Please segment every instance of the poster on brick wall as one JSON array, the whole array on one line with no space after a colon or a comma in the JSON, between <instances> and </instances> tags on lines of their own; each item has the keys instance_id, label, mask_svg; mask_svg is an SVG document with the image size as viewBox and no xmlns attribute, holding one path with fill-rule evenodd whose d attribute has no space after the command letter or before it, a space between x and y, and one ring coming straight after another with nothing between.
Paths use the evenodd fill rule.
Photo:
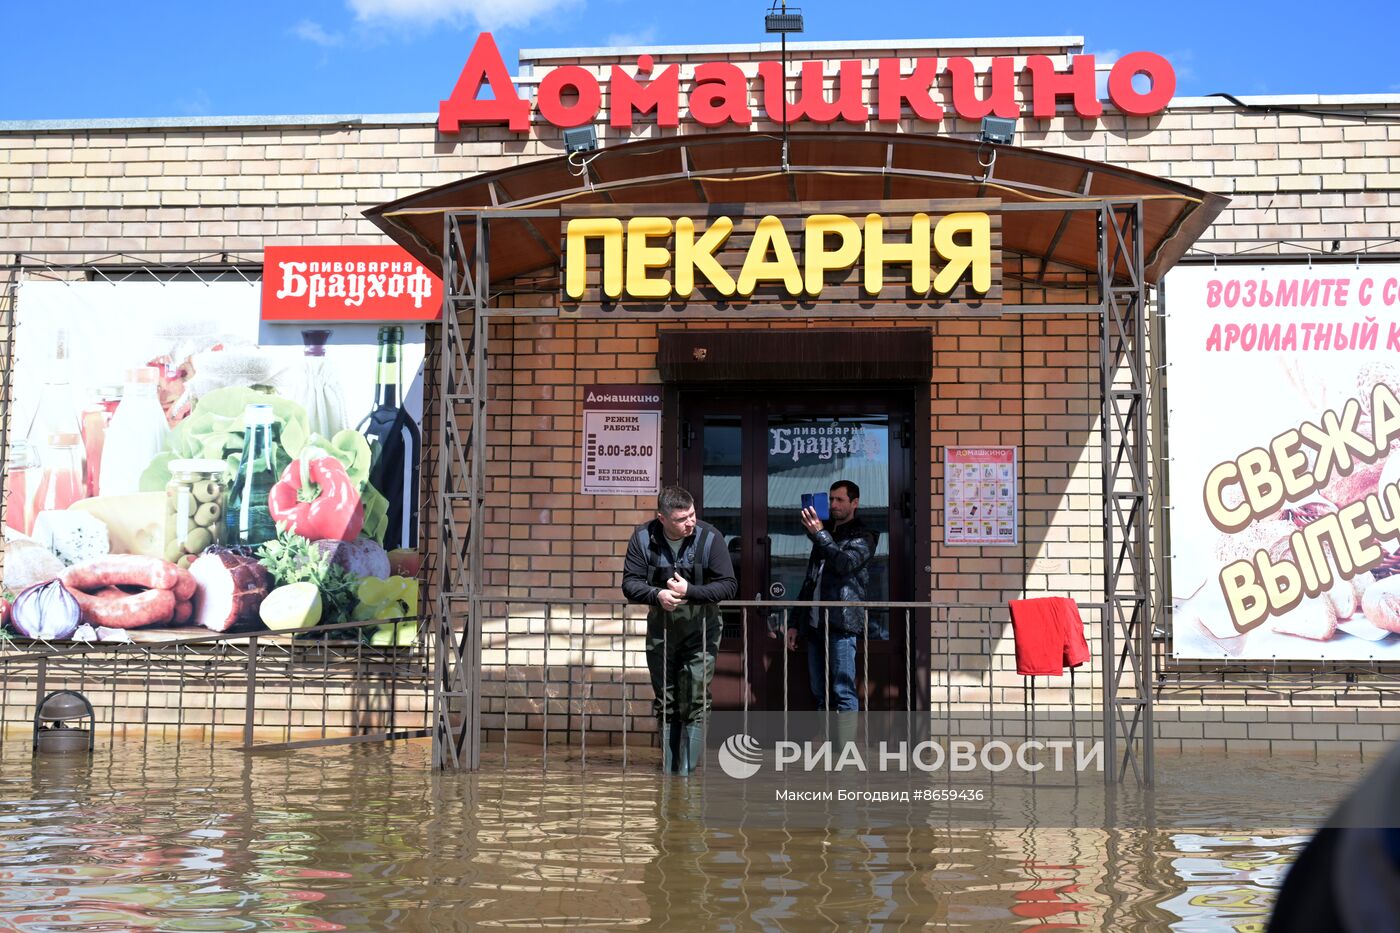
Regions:
<instances>
[{"instance_id":1,"label":"poster on brick wall","mask_svg":"<svg viewBox=\"0 0 1400 933\"><path fill-rule=\"evenodd\" d=\"M4 504L4 579L12 637L152 641L227 631L297 631L325 624L416 616L423 325L332 324L294 325L261 322L257 282L23 282L19 287ZM417 626L388 623L362 632L384 646L414 640Z\"/></svg>"},{"instance_id":2,"label":"poster on brick wall","mask_svg":"<svg viewBox=\"0 0 1400 933\"><path fill-rule=\"evenodd\" d=\"M944 545L985 546L1016 545L1018 537L1016 490L1016 448L1012 446L976 446L972 447L945 447L944 520Z\"/></svg>"},{"instance_id":3,"label":"poster on brick wall","mask_svg":"<svg viewBox=\"0 0 1400 933\"><path fill-rule=\"evenodd\" d=\"M1186 659L1400 660L1400 283L1400 264L1315 264L1176 268L1168 275L1165 290L1173 654Z\"/></svg>"},{"instance_id":4,"label":"poster on brick wall","mask_svg":"<svg viewBox=\"0 0 1400 933\"><path fill-rule=\"evenodd\" d=\"M585 495L632 495L657 493L660 489L660 441L662 398L660 386L614 385L590 385L585 387L583 403L583 444L581 454L581 489Z\"/></svg>"}]
</instances>

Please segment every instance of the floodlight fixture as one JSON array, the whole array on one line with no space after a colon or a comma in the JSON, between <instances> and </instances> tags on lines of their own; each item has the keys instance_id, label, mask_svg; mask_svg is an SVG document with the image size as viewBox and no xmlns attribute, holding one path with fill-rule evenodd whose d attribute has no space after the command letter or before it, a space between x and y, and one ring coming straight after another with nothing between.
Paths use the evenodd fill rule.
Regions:
<instances>
[{"instance_id":1,"label":"floodlight fixture","mask_svg":"<svg viewBox=\"0 0 1400 933\"><path fill-rule=\"evenodd\" d=\"M979 137L979 142L1005 145L1010 144L1014 141L1016 129L1016 119L992 116L987 116L982 119Z\"/></svg>"},{"instance_id":2,"label":"floodlight fixture","mask_svg":"<svg viewBox=\"0 0 1400 933\"><path fill-rule=\"evenodd\" d=\"M593 151L598 149L598 138L595 126L588 125L564 130L563 135L564 148L568 156L572 156L577 153L584 153Z\"/></svg>"},{"instance_id":3,"label":"floodlight fixture","mask_svg":"<svg viewBox=\"0 0 1400 933\"><path fill-rule=\"evenodd\" d=\"M789 34L802 33L804 29L804 22L802 13L796 8L789 9L783 3L781 9L771 9L765 17L765 31L770 34Z\"/></svg>"}]
</instances>

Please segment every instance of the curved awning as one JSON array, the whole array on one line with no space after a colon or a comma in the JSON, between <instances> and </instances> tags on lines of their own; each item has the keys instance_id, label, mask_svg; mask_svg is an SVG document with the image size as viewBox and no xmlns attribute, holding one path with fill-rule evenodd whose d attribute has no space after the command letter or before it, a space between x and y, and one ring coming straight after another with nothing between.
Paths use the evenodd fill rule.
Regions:
<instances>
[{"instance_id":1,"label":"curved awning","mask_svg":"<svg viewBox=\"0 0 1400 933\"><path fill-rule=\"evenodd\" d=\"M1228 203L1228 198L1140 172L1045 151L1009 146L990 146L948 137L878 132L790 132L788 172L782 171L782 135L751 133L681 136L612 146L591 154L585 173L560 156L471 177L369 209L364 215L431 268L438 266L444 249L444 213L484 208L506 211L608 203L725 204L788 202L868 202L993 197L1028 209L1007 210L1002 220L1003 253L1037 261L1040 268L1098 273L1098 212L1084 208L1110 199L1143 201L1143 254L1147 280L1153 284L1179 259ZM559 267L561 240L558 220L535 216L492 226L489 257L492 281ZM993 150L997 156L989 176L981 164Z\"/></svg>"}]
</instances>

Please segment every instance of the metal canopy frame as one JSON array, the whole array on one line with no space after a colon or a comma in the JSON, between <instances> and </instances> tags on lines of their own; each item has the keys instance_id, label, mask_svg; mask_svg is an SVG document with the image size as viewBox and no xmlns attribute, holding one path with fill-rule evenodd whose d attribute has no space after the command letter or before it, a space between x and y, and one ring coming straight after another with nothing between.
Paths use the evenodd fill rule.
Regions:
<instances>
[{"instance_id":1,"label":"metal canopy frame","mask_svg":"<svg viewBox=\"0 0 1400 933\"><path fill-rule=\"evenodd\" d=\"M710 133L643 140L607 147L576 168L563 158L532 160L430 189L366 210L364 215L425 264L437 263L448 242L441 240L440 215L450 212L554 208L565 204L654 203L680 202L726 206L775 201L865 202L1000 197L1008 214L1013 207L1042 211L1136 199L1142 204L1147 280L1154 284L1223 210L1229 198L1129 169L1041 150L998 145L995 165L982 165L983 149L976 141L918 134L826 131L791 133L790 158L783 158L782 138L762 133ZM1042 264L1026 283L1042 290L1051 269L1093 277L1097 271L1091 221L1072 210L1048 218L1045 224L1004 231L1003 253L1034 257ZM514 237L512 249L493 259L497 278L544 271L557 264L562 245L553 236L524 224L524 229L505 231Z\"/></svg>"},{"instance_id":2,"label":"metal canopy frame","mask_svg":"<svg viewBox=\"0 0 1400 933\"><path fill-rule=\"evenodd\" d=\"M1101 697L1107 783L1124 782L1130 769L1136 783L1150 785L1154 780L1152 717L1152 637L1153 599L1150 540L1151 437L1146 427L1150 392L1147 352L1148 285L1143 250L1143 200L1079 197L1073 201L1003 205L1003 210L1092 211L1097 214L1098 268L1084 292L1100 298L1098 304L1030 306L1008 310L1099 315L1100 415L1103 595L1106 611L1101 630L1102 671ZM486 507L488 340L490 321L500 317L570 318L559 307L513 308L497 303L508 293L558 294L558 276L539 276L524 288L493 292L489 256L493 225L560 218L559 208L499 206L443 212L442 278L445 286L439 364L437 497L428 505L438 519L429 627L435 642L436 669L433 762L440 769L477 770L481 761L483 605L491 600L484 590L484 511ZM697 308L692 319L736 316ZM746 320L777 316L747 313ZM830 318L829 312L798 315Z\"/></svg>"}]
</instances>

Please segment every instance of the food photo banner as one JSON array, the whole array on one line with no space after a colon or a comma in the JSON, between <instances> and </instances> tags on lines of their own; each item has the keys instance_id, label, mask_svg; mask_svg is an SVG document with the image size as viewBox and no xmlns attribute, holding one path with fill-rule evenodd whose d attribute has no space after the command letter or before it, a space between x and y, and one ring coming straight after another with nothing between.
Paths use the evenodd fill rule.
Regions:
<instances>
[{"instance_id":1,"label":"food photo banner","mask_svg":"<svg viewBox=\"0 0 1400 933\"><path fill-rule=\"evenodd\" d=\"M19 285L4 516L6 628L13 638L155 641L213 631L295 631L342 622L411 618L417 616L418 513L423 325L354 323L288 325L261 321L258 283L31 283ZM363 631L376 645L412 644L417 624L390 622Z\"/></svg>"},{"instance_id":2,"label":"food photo banner","mask_svg":"<svg viewBox=\"0 0 1400 933\"><path fill-rule=\"evenodd\" d=\"M1400 264L1178 267L1167 276L1166 337L1170 450L1171 556L1174 654L1186 659L1400 660L1400 411Z\"/></svg>"}]
</instances>

